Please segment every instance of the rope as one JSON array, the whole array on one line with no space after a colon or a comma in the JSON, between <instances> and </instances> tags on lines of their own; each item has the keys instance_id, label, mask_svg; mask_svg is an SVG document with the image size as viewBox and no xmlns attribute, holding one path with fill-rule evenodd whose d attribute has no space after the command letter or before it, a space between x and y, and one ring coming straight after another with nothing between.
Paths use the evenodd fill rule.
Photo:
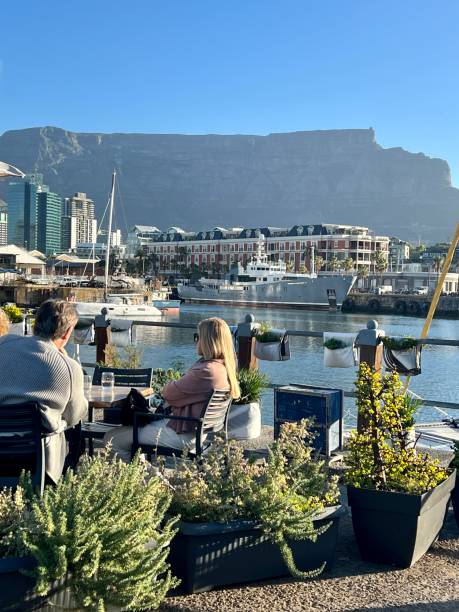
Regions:
<instances>
[{"instance_id":1,"label":"rope","mask_svg":"<svg viewBox=\"0 0 459 612\"><path fill-rule=\"evenodd\" d=\"M454 256L455 251L459 241L459 223L458 223L446 257L444 265L437 284L421 334L421 339L427 338L435 312L441 296L443 286ZM405 393L409 386L411 377L407 377L404 389Z\"/></svg>"}]
</instances>

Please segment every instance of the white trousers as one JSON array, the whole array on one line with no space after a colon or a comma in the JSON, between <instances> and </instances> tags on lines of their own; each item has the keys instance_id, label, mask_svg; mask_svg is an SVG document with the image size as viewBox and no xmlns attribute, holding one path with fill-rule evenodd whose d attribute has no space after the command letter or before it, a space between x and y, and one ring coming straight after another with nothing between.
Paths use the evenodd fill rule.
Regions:
<instances>
[{"instance_id":1,"label":"white trousers","mask_svg":"<svg viewBox=\"0 0 459 612\"><path fill-rule=\"evenodd\" d=\"M153 422L143 427L139 428L139 442L145 444L166 446L181 451L187 448L195 449L195 433L184 433L178 434L171 428L166 425L167 419L162 419ZM133 427L116 427L104 436L104 444L111 440L113 453L126 462L130 462L131 458L131 451L133 440Z\"/></svg>"}]
</instances>

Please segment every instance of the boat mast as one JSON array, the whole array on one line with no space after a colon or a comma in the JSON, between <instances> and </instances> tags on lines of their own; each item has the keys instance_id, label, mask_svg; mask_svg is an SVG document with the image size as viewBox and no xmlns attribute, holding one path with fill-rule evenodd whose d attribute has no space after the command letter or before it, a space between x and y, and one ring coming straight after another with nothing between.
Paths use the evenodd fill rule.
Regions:
<instances>
[{"instance_id":1,"label":"boat mast","mask_svg":"<svg viewBox=\"0 0 459 612\"><path fill-rule=\"evenodd\" d=\"M112 184L110 198L109 215L108 232L106 253L105 262L105 300L107 300L108 281L109 275L110 251L112 228L113 211L114 201L115 183L116 177L116 173L114 170L112 177Z\"/></svg>"}]
</instances>

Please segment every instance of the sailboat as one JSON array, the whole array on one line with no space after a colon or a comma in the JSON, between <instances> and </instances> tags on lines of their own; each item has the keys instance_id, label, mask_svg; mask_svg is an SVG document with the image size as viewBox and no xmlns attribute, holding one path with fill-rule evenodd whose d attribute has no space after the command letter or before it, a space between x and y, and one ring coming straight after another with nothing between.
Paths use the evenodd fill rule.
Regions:
<instances>
[{"instance_id":1,"label":"sailboat","mask_svg":"<svg viewBox=\"0 0 459 612\"><path fill-rule=\"evenodd\" d=\"M76 306L78 313L81 317L93 317L100 314L104 308L110 317L125 317L134 320L141 320L162 315L161 311L157 308L141 301L139 302L139 296L135 294L118 294L112 296L108 295L111 241L112 239L112 229L116 172L113 172L109 204L109 215L107 245L105 263L104 296L104 302L76 302ZM140 300L144 299L142 294Z\"/></svg>"}]
</instances>

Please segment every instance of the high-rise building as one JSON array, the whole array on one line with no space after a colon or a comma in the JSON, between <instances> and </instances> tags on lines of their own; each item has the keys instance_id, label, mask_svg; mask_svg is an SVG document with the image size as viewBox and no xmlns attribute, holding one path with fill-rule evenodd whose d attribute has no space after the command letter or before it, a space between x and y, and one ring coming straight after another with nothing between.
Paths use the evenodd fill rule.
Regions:
<instances>
[{"instance_id":1,"label":"high-rise building","mask_svg":"<svg viewBox=\"0 0 459 612\"><path fill-rule=\"evenodd\" d=\"M30 250L36 249L37 223L37 192L43 188L43 176L40 174L28 174L23 179L9 182L7 193L8 217L8 243Z\"/></svg>"},{"instance_id":2,"label":"high-rise building","mask_svg":"<svg viewBox=\"0 0 459 612\"><path fill-rule=\"evenodd\" d=\"M48 190L45 185L37 193L37 233L36 248L45 254L49 255L61 252L61 229L62 207L62 200L59 195Z\"/></svg>"},{"instance_id":3,"label":"high-rise building","mask_svg":"<svg viewBox=\"0 0 459 612\"><path fill-rule=\"evenodd\" d=\"M62 225L62 246L63 250L70 250L76 248L77 243L95 243L97 239L97 222L94 215L94 203L85 193L77 192L71 197L65 199L63 210Z\"/></svg>"},{"instance_id":4,"label":"high-rise building","mask_svg":"<svg viewBox=\"0 0 459 612\"><path fill-rule=\"evenodd\" d=\"M8 218L6 202L0 199L0 246L4 246L8 244L7 229L7 220Z\"/></svg>"}]
</instances>

